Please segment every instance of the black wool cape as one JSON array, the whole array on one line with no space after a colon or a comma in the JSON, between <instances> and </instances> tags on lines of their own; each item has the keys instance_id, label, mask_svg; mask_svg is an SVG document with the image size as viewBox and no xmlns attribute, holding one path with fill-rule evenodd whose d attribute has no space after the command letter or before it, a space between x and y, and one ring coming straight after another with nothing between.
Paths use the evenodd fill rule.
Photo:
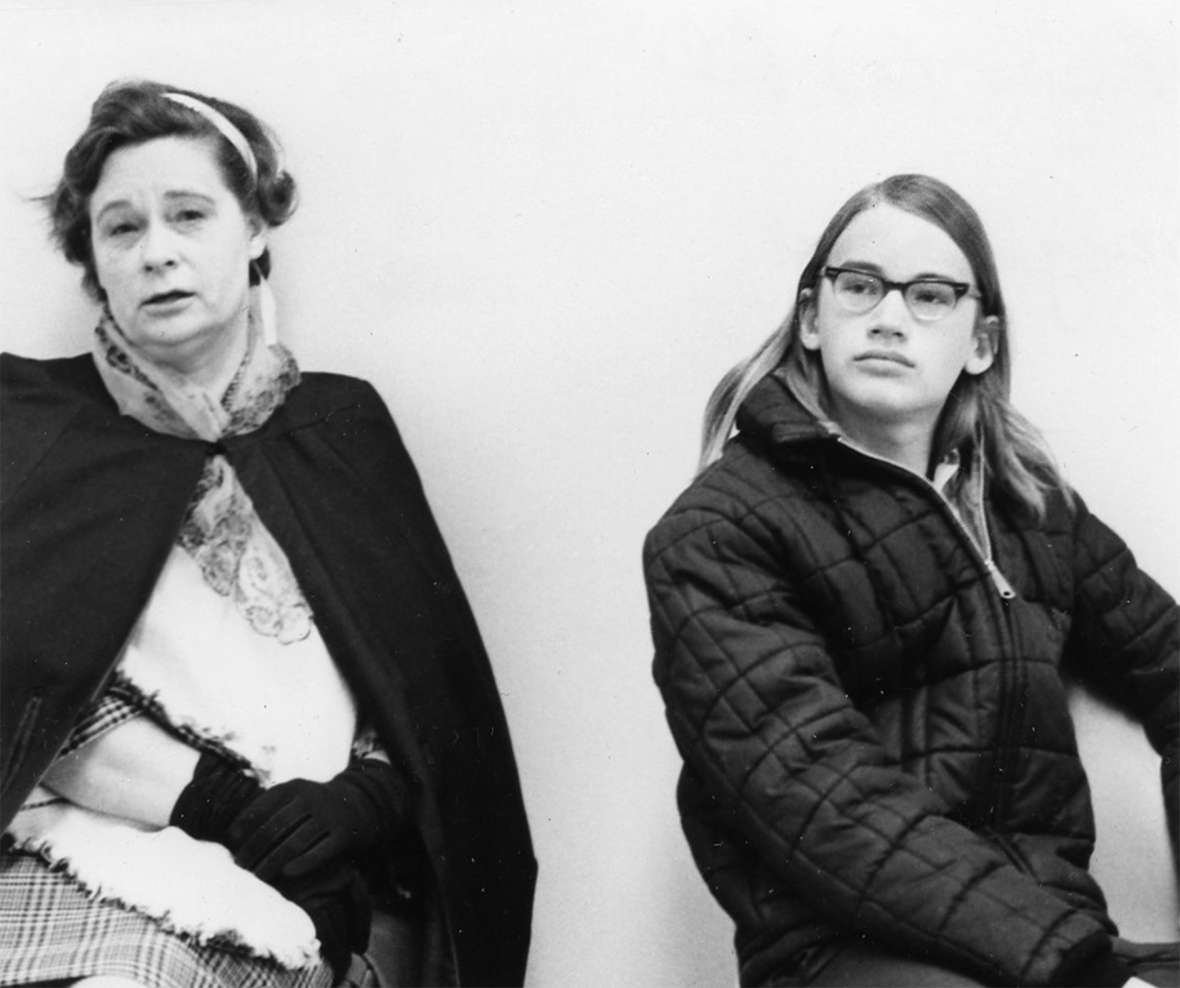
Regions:
<instances>
[{"instance_id":1,"label":"black wool cape","mask_svg":"<svg viewBox=\"0 0 1180 988\"><path fill-rule=\"evenodd\" d=\"M58 752L82 707L102 693L124 643L155 585L208 455L225 454L267 528L283 548L313 612L324 642L386 748L414 781L416 824L445 914L461 984L518 985L524 982L536 866L505 715L480 636L413 466L386 407L368 383L339 375L308 373L262 429L215 444L161 435L118 413L88 355L42 362L4 354L0 361L0 822L4 827Z\"/></svg>"}]
</instances>

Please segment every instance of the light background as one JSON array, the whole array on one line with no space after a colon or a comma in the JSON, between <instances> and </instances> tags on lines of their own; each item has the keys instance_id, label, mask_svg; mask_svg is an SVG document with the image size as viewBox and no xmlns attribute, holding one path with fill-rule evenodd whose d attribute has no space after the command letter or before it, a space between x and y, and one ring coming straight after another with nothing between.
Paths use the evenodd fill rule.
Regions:
<instances>
[{"instance_id":1,"label":"light background","mask_svg":"<svg viewBox=\"0 0 1180 988\"><path fill-rule=\"evenodd\" d=\"M692 869L673 805L676 758L653 683L639 552L644 533L691 477L700 408L722 370L749 352L784 315L798 271L831 213L856 187L898 171L923 170L952 183L979 209L994 239L1015 333L1017 402L1047 433L1069 476L1167 588L1180 592L1175 382L1179 365L1177 8L1171 3L990 2L564 2L225 0L3 3L0 16L0 343L27 356L61 355L86 348L93 317L72 270L51 252L33 195L48 190L100 87L115 77L154 77L242 102L276 127L303 193L299 213L272 241L283 334L305 367L358 374L374 381L400 422L485 633L515 739L540 867L530 985L732 985L729 927ZM1173 938L1177 915L1154 764L1135 727L1087 715L1082 740L1100 792L1098 870L1128 936Z\"/></svg>"}]
</instances>

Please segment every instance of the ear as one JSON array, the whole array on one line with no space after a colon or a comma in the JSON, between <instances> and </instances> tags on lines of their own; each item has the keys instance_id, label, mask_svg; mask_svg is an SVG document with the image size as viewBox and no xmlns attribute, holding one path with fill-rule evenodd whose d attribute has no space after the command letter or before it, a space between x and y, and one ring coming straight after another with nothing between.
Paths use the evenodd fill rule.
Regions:
<instances>
[{"instance_id":1,"label":"ear","mask_svg":"<svg viewBox=\"0 0 1180 988\"><path fill-rule=\"evenodd\" d=\"M247 226L250 236L248 247L248 252L250 260L257 260L267 248L268 244L269 227L267 223L259 217L251 215L246 217Z\"/></svg>"},{"instance_id":2,"label":"ear","mask_svg":"<svg viewBox=\"0 0 1180 988\"><path fill-rule=\"evenodd\" d=\"M997 350L1001 323L997 316L989 316L977 322L973 335L973 349L964 366L965 372L974 376L978 376L990 368L994 362Z\"/></svg>"},{"instance_id":3,"label":"ear","mask_svg":"<svg viewBox=\"0 0 1180 988\"><path fill-rule=\"evenodd\" d=\"M805 349L813 351L819 350L820 346L819 334L816 325L816 307L814 301L814 292L810 289L804 289L799 295L797 303L799 334L800 341Z\"/></svg>"}]
</instances>

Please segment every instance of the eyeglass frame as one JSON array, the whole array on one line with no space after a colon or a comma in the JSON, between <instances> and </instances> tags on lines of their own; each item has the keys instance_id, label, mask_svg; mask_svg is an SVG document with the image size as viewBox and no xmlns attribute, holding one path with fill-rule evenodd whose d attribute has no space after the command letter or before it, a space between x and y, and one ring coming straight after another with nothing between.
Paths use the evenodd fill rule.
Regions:
<instances>
[{"instance_id":1,"label":"eyeglass frame","mask_svg":"<svg viewBox=\"0 0 1180 988\"><path fill-rule=\"evenodd\" d=\"M925 323L938 322L950 315L965 296L980 300L982 296L977 292L972 291L970 284L937 278L920 278L905 282L891 281L873 272L860 269L835 266L825 266L821 275L831 281L835 292L835 278L844 273L860 275L880 282L883 288L882 295L874 304L863 310L848 310L857 314L864 314L879 306L894 289L899 291L908 309L915 319ZM914 286L922 284L935 284L947 286L954 292L955 299L954 304L944 315L931 319L918 316L907 296L907 291Z\"/></svg>"}]
</instances>

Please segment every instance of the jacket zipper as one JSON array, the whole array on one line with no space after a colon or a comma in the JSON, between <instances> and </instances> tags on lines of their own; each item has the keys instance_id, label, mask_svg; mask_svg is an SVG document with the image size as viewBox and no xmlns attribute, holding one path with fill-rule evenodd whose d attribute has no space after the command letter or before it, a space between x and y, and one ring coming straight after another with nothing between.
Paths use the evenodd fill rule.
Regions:
<instances>
[{"instance_id":1,"label":"jacket zipper","mask_svg":"<svg viewBox=\"0 0 1180 988\"><path fill-rule=\"evenodd\" d=\"M1018 596L994 560L986 515L984 511L981 527L984 545L980 546L977 541L943 493L927 478L892 461L868 452L839 437L837 441L847 448L870 460L875 461L897 475L919 482L929 490L989 576L993 587L1004 604L997 617L1008 631L1008 613L1006 603ZM994 826L1003 816L1003 804L1009 776L1015 762L1015 727L1013 706L1015 694L1019 689L1020 668L1009 660L1000 663L1001 689L998 717L1001 726L993 773L996 780L994 798L988 808L988 818Z\"/></svg>"},{"instance_id":2,"label":"jacket zipper","mask_svg":"<svg viewBox=\"0 0 1180 988\"><path fill-rule=\"evenodd\" d=\"M989 550L984 559L984 564L991 577L993 583L1001 598L1007 600L1013 599L1018 595L998 567L991 555Z\"/></svg>"},{"instance_id":3,"label":"jacket zipper","mask_svg":"<svg viewBox=\"0 0 1180 988\"><path fill-rule=\"evenodd\" d=\"M994 560L986 513L982 521L982 547L960 517L944 494L927 478L892 461L869 452L840 437L837 441L846 448L897 473L920 483L931 493L940 505L944 513L972 551L978 563L987 574L997 594L1004 600L1014 599L1017 594Z\"/></svg>"}]
</instances>

